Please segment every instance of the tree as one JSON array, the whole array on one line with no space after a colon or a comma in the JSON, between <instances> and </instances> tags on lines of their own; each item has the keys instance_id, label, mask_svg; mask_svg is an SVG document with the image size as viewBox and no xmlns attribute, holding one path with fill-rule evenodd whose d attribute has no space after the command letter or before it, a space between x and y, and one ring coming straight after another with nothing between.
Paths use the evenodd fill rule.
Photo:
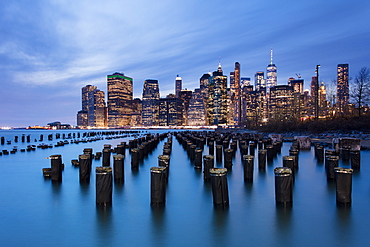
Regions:
<instances>
[{"instance_id":1,"label":"tree","mask_svg":"<svg viewBox=\"0 0 370 247\"><path fill-rule=\"evenodd\" d=\"M369 101L370 97L370 92L369 88L370 84L370 71L367 67L363 67L356 76L355 79L352 84L351 93L350 95L353 99L355 104L358 108L358 115L361 116L361 106L365 104Z\"/></svg>"}]
</instances>

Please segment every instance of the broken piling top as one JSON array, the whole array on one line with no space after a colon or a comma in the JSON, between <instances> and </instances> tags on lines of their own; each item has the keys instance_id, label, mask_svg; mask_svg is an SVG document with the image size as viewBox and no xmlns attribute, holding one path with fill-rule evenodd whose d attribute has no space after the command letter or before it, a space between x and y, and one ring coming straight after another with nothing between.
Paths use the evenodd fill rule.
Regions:
<instances>
[{"instance_id":1,"label":"broken piling top","mask_svg":"<svg viewBox=\"0 0 370 247\"><path fill-rule=\"evenodd\" d=\"M360 151L361 147L361 140L356 138L345 137L343 138L333 138L332 143L338 153L339 149L340 149L344 147L349 147L350 149L350 151Z\"/></svg>"},{"instance_id":2,"label":"broken piling top","mask_svg":"<svg viewBox=\"0 0 370 247\"><path fill-rule=\"evenodd\" d=\"M310 149L311 147L311 138L308 136L295 136L294 139L295 140L298 142L299 148L300 149L304 150L305 149Z\"/></svg>"}]
</instances>

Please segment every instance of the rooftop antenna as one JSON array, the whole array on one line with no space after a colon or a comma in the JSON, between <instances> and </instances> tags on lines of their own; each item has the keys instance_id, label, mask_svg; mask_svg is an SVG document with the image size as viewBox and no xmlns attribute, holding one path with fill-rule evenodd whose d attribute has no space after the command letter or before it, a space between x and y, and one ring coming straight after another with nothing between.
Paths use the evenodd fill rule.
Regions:
<instances>
[{"instance_id":1,"label":"rooftop antenna","mask_svg":"<svg viewBox=\"0 0 370 247\"><path fill-rule=\"evenodd\" d=\"M272 66L273 62L273 50L271 47L270 54L270 63Z\"/></svg>"}]
</instances>

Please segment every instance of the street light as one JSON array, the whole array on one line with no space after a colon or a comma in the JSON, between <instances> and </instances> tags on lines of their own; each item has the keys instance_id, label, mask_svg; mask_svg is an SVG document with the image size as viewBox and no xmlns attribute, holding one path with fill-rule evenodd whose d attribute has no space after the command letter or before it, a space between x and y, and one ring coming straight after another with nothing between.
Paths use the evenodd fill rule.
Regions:
<instances>
[{"instance_id":1,"label":"street light","mask_svg":"<svg viewBox=\"0 0 370 247\"><path fill-rule=\"evenodd\" d=\"M316 75L316 77L317 81L316 79L315 94L316 92L315 99L315 119L318 119L319 115L319 69L320 65L316 65L316 71L315 69Z\"/></svg>"}]
</instances>

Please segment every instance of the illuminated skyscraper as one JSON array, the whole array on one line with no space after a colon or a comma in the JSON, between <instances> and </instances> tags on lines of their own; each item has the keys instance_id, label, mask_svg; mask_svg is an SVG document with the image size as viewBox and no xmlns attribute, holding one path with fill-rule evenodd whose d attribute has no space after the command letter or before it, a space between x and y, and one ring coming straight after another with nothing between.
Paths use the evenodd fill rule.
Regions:
<instances>
[{"instance_id":1,"label":"illuminated skyscraper","mask_svg":"<svg viewBox=\"0 0 370 247\"><path fill-rule=\"evenodd\" d=\"M105 102L105 97L104 92L99 90L100 89L96 89L88 93L88 126L93 127L107 127L107 110Z\"/></svg>"},{"instance_id":2,"label":"illuminated skyscraper","mask_svg":"<svg viewBox=\"0 0 370 247\"><path fill-rule=\"evenodd\" d=\"M227 77L223 75L223 73L220 63L217 71L213 72L211 77L209 79L208 93L207 108L207 125L214 125L227 124Z\"/></svg>"},{"instance_id":3,"label":"illuminated skyscraper","mask_svg":"<svg viewBox=\"0 0 370 247\"><path fill-rule=\"evenodd\" d=\"M231 121L227 124L231 124L238 125L240 124L241 115L240 88L240 63L236 62L234 71L230 73L230 107Z\"/></svg>"},{"instance_id":4,"label":"illuminated skyscraper","mask_svg":"<svg viewBox=\"0 0 370 247\"><path fill-rule=\"evenodd\" d=\"M268 93L270 88L277 85L277 69L275 64L273 64L273 50L271 49L270 63L267 67L266 72L266 86Z\"/></svg>"},{"instance_id":5,"label":"illuminated skyscraper","mask_svg":"<svg viewBox=\"0 0 370 247\"><path fill-rule=\"evenodd\" d=\"M182 78L177 75L175 82L175 94L178 99L180 95L180 91L182 90Z\"/></svg>"},{"instance_id":6,"label":"illuminated skyscraper","mask_svg":"<svg viewBox=\"0 0 370 247\"><path fill-rule=\"evenodd\" d=\"M108 103L108 123L109 127L114 127L129 126L131 121L132 106L133 94L133 79L124 75L123 73L119 73L115 73L107 76Z\"/></svg>"},{"instance_id":7,"label":"illuminated skyscraper","mask_svg":"<svg viewBox=\"0 0 370 247\"><path fill-rule=\"evenodd\" d=\"M207 73L208 74L203 74L203 75L200 79L200 92L205 95L207 96L208 89L209 79L211 76L211 75Z\"/></svg>"},{"instance_id":8,"label":"illuminated skyscraper","mask_svg":"<svg viewBox=\"0 0 370 247\"><path fill-rule=\"evenodd\" d=\"M200 89L194 89L196 90L192 93L192 97L189 104L188 113L188 125L195 126L202 126L206 125L206 113L203 100L203 96Z\"/></svg>"},{"instance_id":9,"label":"illuminated skyscraper","mask_svg":"<svg viewBox=\"0 0 370 247\"><path fill-rule=\"evenodd\" d=\"M318 92L319 94L318 105L319 103L319 117L323 118L324 117L328 115L328 103L326 97L326 88L324 83L322 82Z\"/></svg>"},{"instance_id":10,"label":"illuminated skyscraper","mask_svg":"<svg viewBox=\"0 0 370 247\"><path fill-rule=\"evenodd\" d=\"M269 108L270 118L271 120L280 121L290 119L294 116L293 111L294 110L293 105L294 100L293 93L293 89L291 86L285 85L278 85L280 86L275 86L270 88Z\"/></svg>"},{"instance_id":11,"label":"illuminated skyscraper","mask_svg":"<svg viewBox=\"0 0 370 247\"><path fill-rule=\"evenodd\" d=\"M182 99L175 97L171 97L175 95L170 95L165 98L163 98L159 99L159 126L181 126L183 121L183 104Z\"/></svg>"},{"instance_id":12,"label":"illuminated skyscraper","mask_svg":"<svg viewBox=\"0 0 370 247\"><path fill-rule=\"evenodd\" d=\"M89 93L93 91L98 88L96 87L97 86L87 85L81 89L82 93L82 107L81 111L78 112L77 117L77 126L82 127L87 127L88 125L88 111L89 97Z\"/></svg>"},{"instance_id":13,"label":"illuminated skyscraper","mask_svg":"<svg viewBox=\"0 0 370 247\"><path fill-rule=\"evenodd\" d=\"M243 87L250 86L251 80L251 78L247 77L241 77L240 82L240 86L242 90Z\"/></svg>"},{"instance_id":14,"label":"illuminated skyscraper","mask_svg":"<svg viewBox=\"0 0 370 247\"><path fill-rule=\"evenodd\" d=\"M288 85L292 87L294 92L294 93L298 93L303 94L304 82L304 80L303 79L299 79L289 78L288 83Z\"/></svg>"},{"instance_id":15,"label":"illuminated skyscraper","mask_svg":"<svg viewBox=\"0 0 370 247\"><path fill-rule=\"evenodd\" d=\"M257 91L261 89L259 88L265 88L266 86L266 80L264 78L264 72L260 71L258 72L256 72L255 77L255 90Z\"/></svg>"},{"instance_id":16,"label":"illuminated skyscraper","mask_svg":"<svg viewBox=\"0 0 370 247\"><path fill-rule=\"evenodd\" d=\"M318 97L317 93L319 89L317 88L318 82L317 76L313 76L311 82L311 99L310 101L311 109L308 110L307 114L310 115L315 116L317 111L316 110L317 107L315 102L318 102Z\"/></svg>"},{"instance_id":17,"label":"illuminated skyscraper","mask_svg":"<svg viewBox=\"0 0 370 247\"><path fill-rule=\"evenodd\" d=\"M131 122L131 126L141 126L142 124L142 100L139 98L134 98L132 102L132 109Z\"/></svg>"},{"instance_id":18,"label":"illuminated skyscraper","mask_svg":"<svg viewBox=\"0 0 370 247\"><path fill-rule=\"evenodd\" d=\"M187 113L190 102L192 95L192 91L190 90L184 89L186 90L181 90L179 94L181 96L178 98L182 99L183 109L183 123L184 125L188 125L188 118Z\"/></svg>"},{"instance_id":19,"label":"illuminated skyscraper","mask_svg":"<svg viewBox=\"0 0 370 247\"><path fill-rule=\"evenodd\" d=\"M145 126L155 126L159 124L159 108L158 101L160 97L159 90L158 80L151 80L149 79L144 81L143 91L142 98L142 124Z\"/></svg>"},{"instance_id":20,"label":"illuminated skyscraper","mask_svg":"<svg viewBox=\"0 0 370 247\"><path fill-rule=\"evenodd\" d=\"M339 114L341 114L346 113L349 101L349 86L348 82L349 70L349 65L347 64L338 64L337 69L337 110Z\"/></svg>"}]
</instances>

